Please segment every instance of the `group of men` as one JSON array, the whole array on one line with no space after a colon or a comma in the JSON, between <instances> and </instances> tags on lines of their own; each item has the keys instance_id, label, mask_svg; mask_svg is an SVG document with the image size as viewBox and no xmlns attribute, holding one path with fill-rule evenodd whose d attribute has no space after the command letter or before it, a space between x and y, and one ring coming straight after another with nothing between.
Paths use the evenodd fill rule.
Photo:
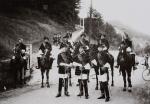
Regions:
<instances>
[{"instance_id":1,"label":"group of men","mask_svg":"<svg viewBox=\"0 0 150 104\"><path fill-rule=\"evenodd\" d=\"M61 33L54 34L53 39L53 44L57 45L60 44L61 44L62 40L62 33L60 32ZM69 39L72 35L72 33L68 31L67 30L66 35Z\"/></svg>"},{"instance_id":2,"label":"group of men","mask_svg":"<svg viewBox=\"0 0 150 104\"><path fill-rule=\"evenodd\" d=\"M86 38L86 34L84 33L83 33L80 38L78 42L78 47L79 45L78 51L80 51L76 54L72 55L70 49L76 49L72 47L71 48L71 43L69 43L66 36L64 37L63 37L65 41L60 45L60 49L61 51L58 55L58 66L59 80L58 93L56 97L61 97L62 93L62 88L64 84L64 93L66 96L70 96L68 90L68 73L71 68L74 68L75 70L75 75L77 76L79 84L79 94L76 96L81 96L85 95L85 99L89 99L88 84L89 73L92 66L92 64L96 64L94 62L92 63L90 58L89 51L90 50L89 47L90 43L89 42ZM101 72L100 76L104 79L100 81L102 95L97 99L107 99L104 101L108 102L110 98L109 94L108 85L109 77L108 69L107 67L103 67L102 69L101 67ZM103 47L103 51L107 52L108 53L109 46L109 42L108 41L105 37L107 36L103 35L102 34L100 41L101 39L100 47Z\"/></svg>"},{"instance_id":3,"label":"group of men","mask_svg":"<svg viewBox=\"0 0 150 104\"><path fill-rule=\"evenodd\" d=\"M69 39L68 35L64 36L63 39L63 40L60 45L60 52L58 55L57 63L58 65L59 83L58 86L58 93L56 97L61 97L62 93L62 89L64 86L64 93L66 96L70 96L68 90L68 77L69 79L68 72L69 74L72 69L75 69L75 75L79 76L78 77L79 87L79 94L76 96L81 96L85 95L86 100L87 99L89 98L88 87L88 82L89 72L92 66L94 65L98 65L98 63L94 62L90 59L89 50L90 43L89 42L86 38L86 34L84 32L81 36L81 37L78 42L79 46L78 51L80 52L75 55L73 55L74 49L75 49L68 40ZM107 67L104 66L98 69L100 69L100 75L102 79L100 80L101 96L97 99L105 99L105 100L107 103L110 99L109 91L108 86L109 76L109 72ZM106 39L106 35L102 34L98 46L98 51L103 51L107 54L109 54L108 50L110 46L108 40ZM48 37L44 37L44 41L41 45L39 49L43 54L47 49L49 52L50 53L52 49L52 47L50 43L49 44L49 39ZM126 47L122 49L128 49L129 47L132 48L132 42L128 39L130 38L127 38L123 40L121 44L125 44ZM23 45L23 42L19 40L20 49L23 50L25 50L25 45ZM38 57L38 68L40 68L40 60ZM102 48L102 50L99 50L99 48ZM119 65L119 64L120 63L116 64ZM49 55L48 58L50 55L49 53ZM119 58L119 55L118 56Z\"/></svg>"}]
</instances>

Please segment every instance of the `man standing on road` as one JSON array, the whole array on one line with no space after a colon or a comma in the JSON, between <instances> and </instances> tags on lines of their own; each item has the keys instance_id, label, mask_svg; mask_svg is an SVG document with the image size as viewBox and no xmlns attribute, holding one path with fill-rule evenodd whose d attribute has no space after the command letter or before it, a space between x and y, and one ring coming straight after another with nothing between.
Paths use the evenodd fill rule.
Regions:
<instances>
[{"instance_id":1,"label":"man standing on road","mask_svg":"<svg viewBox=\"0 0 150 104\"><path fill-rule=\"evenodd\" d=\"M61 44L60 48L61 50L59 51L62 51L58 54L58 58L57 61L58 67L59 81L58 89L58 93L56 97L59 98L57 97L61 97L61 95L63 84L64 86L64 93L66 96L70 96L68 90L68 76L69 78L68 74L71 72L69 72L70 70L71 65L72 66L71 62L72 64L72 59L70 55L69 55L67 51L68 49L67 50L67 45L65 44Z\"/></svg>"},{"instance_id":2,"label":"man standing on road","mask_svg":"<svg viewBox=\"0 0 150 104\"><path fill-rule=\"evenodd\" d=\"M101 95L98 99L105 99L105 100L107 103L110 99L110 97L108 85L109 83L108 84L109 80L109 74L108 67L104 67L106 66L102 67L101 66L100 72L100 76L99 74L100 78L99 77L100 81L100 85Z\"/></svg>"},{"instance_id":3,"label":"man standing on road","mask_svg":"<svg viewBox=\"0 0 150 104\"><path fill-rule=\"evenodd\" d=\"M78 80L79 84L79 88L80 92L77 96L83 96L85 93L85 99L88 99L89 98L88 87L88 82L87 84L88 80L88 75L91 67L90 66L90 61L89 54L85 51L85 47L81 46L80 46L79 50L79 54L78 55L74 60L74 61L73 65L77 67L78 67L78 78L79 76Z\"/></svg>"}]
</instances>

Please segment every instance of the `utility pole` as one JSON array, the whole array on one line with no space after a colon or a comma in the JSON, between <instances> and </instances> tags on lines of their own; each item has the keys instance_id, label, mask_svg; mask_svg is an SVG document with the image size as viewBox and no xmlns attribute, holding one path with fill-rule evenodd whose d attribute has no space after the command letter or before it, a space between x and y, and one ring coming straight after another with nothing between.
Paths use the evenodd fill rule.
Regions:
<instances>
[{"instance_id":1,"label":"utility pole","mask_svg":"<svg viewBox=\"0 0 150 104\"><path fill-rule=\"evenodd\" d=\"M93 8L93 1L91 0L90 11L90 19L89 23L90 21L89 28L89 41L91 44L91 39L90 38L92 35L92 20Z\"/></svg>"},{"instance_id":2,"label":"utility pole","mask_svg":"<svg viewBox=\"0 0 150 104\"><path fill-rule=\"evenodd\" d=\"M84 23L85 25L84 21L85 22L83 17L83 31L85 31L85 26Z\"/></svg>"}]
</instances>

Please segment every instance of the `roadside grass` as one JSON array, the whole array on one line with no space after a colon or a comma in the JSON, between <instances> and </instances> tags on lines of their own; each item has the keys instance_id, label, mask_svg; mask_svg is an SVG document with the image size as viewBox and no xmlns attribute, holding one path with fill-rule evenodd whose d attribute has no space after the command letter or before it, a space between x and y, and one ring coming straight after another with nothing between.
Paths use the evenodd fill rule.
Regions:
<instances>
[{"instance_id":1,"label":"roadside grass","mask_svg":"<svg viewBox=\"0 0 150 104\"><path fill-rule=\"evenodd\" d=\"M134 88L133 91L134 93L133 94L137 99L139 103L137 104L150 104L150 84L148 81L147 83L143 85L139 85L142 87Z\"/></svg>"},{"instance_id":2,"label":"roadside grass","mask_svg":"<svg viewBox=\"0 0 150 104\"><path fill-rule=\"evenodd\" d=\"M41 42L44 36L48 36L50 38L50 42L52 42L52 38L54 33L65 32L66 30L63 26L53 21L45 14L38 11L30 10L31 9L19 8L21 9L17 9L15 12L7 13L0 13L0 48L0 60L2 57L6 57L13 52L12 51L12 50L18 39L18 38L22 38L24 39L24 43L29 43L34 44L35 48L37 48L36 43Z\"/></svg>"}]
</instances>

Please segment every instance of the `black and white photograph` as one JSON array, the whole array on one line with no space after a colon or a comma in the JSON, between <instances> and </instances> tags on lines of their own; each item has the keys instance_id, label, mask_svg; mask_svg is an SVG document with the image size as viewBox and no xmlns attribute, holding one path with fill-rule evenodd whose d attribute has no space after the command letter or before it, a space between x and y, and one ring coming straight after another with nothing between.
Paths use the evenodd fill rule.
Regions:
<instances>
[{"instance_id":1,"label":"black and white photograph","mask_svg":"<svg viewBox=\"0 0 150 104\"><path fill-rule=\"evenodd\" d=\"M150 54L150 0L0 0L0 104L150 104L150 62L149 58Z\"/></svg>"}]
</instances>

